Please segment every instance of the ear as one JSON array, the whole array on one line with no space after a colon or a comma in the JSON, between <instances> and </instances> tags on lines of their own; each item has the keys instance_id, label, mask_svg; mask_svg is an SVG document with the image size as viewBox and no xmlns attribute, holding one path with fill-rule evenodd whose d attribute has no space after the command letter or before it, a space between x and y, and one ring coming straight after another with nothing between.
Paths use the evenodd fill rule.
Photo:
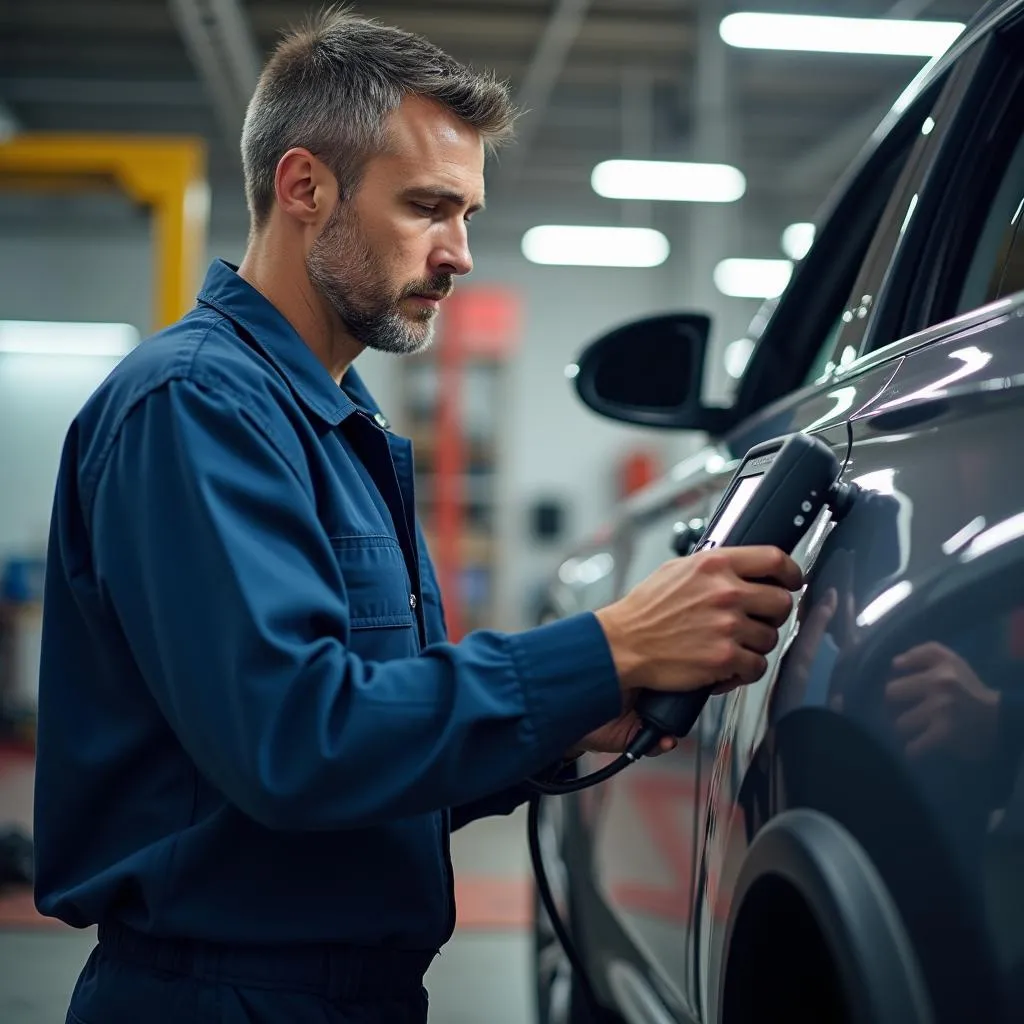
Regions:
<instances>
[{"instance_id":1,"label":"ear","mask_svg":"<svg viewBox=\"0 0 1024 1024\"><path fill-rule=\"evenodd\" d=\"M283 212L304 224L319 226L326 221L338 201L338 190L337 181L326 165L306 149L299 147L288 150L279 160L275 174L275 192L277 201Z\"/></svg>"}]
</instances>

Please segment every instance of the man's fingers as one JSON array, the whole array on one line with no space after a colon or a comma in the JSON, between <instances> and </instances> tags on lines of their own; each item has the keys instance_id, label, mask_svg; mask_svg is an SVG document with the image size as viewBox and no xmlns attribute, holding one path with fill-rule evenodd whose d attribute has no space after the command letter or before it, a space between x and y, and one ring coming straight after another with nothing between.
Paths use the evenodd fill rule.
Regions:
<instances>
[{"instance_id":1,"label":"man's fingers","mask_svg":"<svg viewBox=\"0 0 1024 1024\"><path fill-rule=\"evenodd\" d=\"M671 751L677 746L678 742L675 737L666 736L661 739L657 745L647 756L654 757L660 756Z\"/></svg>"},{"instance_id":2,"label":"man's fingers","mask_svg":"<svg viewBox=\"0 0 1024 1024\"><path fill-rule=\"evenodd\" d=\"M762 677L767 669L767 660L763 655L755 653L744 648L739 648L734 659L734 674L741 683L752 683Z\"/></svg>"},{"instance_id":3,"label":"man's fingers","mask_svg":"<svg viewBox=\"0 0 1024 1024\"><path fill-rule=\"evenodd\" d=\"M737 645L731 660L730 665L733 671L726 679L714 685L711 693L718 694L725 694L738 687L752 683L761 678L767 669L767 661L764 656Z\"/></svg>"},{"instance_id":4,"label":"man's fingers","mask_svg":"<svg viewBox=\"0 0 1024 1024\"><path fill-rule=\"evenodd\" d=\"M745 583L741 595L741 603L744 610L750 615L776 628L781 627L787 620L792 612L793 600L789 593L779 587L760 583Z\"/></svg>"},{"instance_id":5,"label":"man's fingers","mask_svg":"<svg viewBox=\"0 0 1024 1024\"><path fill-rule=\"evenodd\" d=\"M743 579L752 580L765 579L773 581L783 588L794 592L800 589L804 583L803 575L797 563L780 549L775 547L753 545L717 549L718 553L727 555L734 572Z\"/></svg>"},{"instance_id":6,"label":"man's fingers","mask_svg":"<svg viewBox=\"0 0 1024 1024\"><path fill-rule=\"evenodd\" d=\"M731 692L745 684L741 680L736 677L732 678L715 686L711 692L715 695L723 695Z\"/></svg>"},{"instance_id":7,"label":"man's fingers","mask_svg":"<svg viewBox=\"0 0 1024 1024\"><path fill-rule=\"evenodd\" d=\"M737 638L743 647L758 654L768 654L774 649L778 642L778 630L762 622L748 618L743 620Z\"/></svg>"}]
</instances>

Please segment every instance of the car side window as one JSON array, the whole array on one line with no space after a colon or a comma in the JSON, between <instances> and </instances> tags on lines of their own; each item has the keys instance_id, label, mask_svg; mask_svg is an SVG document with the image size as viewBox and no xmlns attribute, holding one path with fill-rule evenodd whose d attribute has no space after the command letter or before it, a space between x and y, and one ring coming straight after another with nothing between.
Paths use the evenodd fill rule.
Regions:
<instances>
[{"instance_id":1,"label":"car side window","mask_svg":"<svg viewBox=\"0 0 1024 1024\"><path fill-rule=\"evenodd\" d=\"M970 130L964 139L964 155L946 190L946 244L930 247L937 258L932 293L925 300L914 328L928 327L983 306L1020 287L1020 278L1007 280L1007 259L1013 246L1024 200L1024 62L1019 58L1020 37L998 39L978 75L987 88L978 87L960 115Z\"/></svg>"},{"instance_id":2,"label":"car side window","mask_svg":"<svg viewBox=\"0 0 1024 1024\"><path fill-rule=\"evenodd\" d=\"M1006 260L1002 270L1002 274L998 293L996 298L1024 291L1024 234L1021 230L1021 215L1024 210L1024 197L1015 214L1013 237L1009 246Z\"/></svg>"},{"instance_id":3,"label":"car side window","mask_svg":"<svg viewBox=\"0 0 1024 1024\"><path fill-rule=\"evenodd\" d=\"M818 383L834 369L838 338L848 325L842 320L848 299L892 196L921 143L920 124L930 113L946 79L940 77L908 101L908 113L883 136L841 192L837 192L836 203L822 214L817 239L795 271L792 282L775 306L768 312L759 312L749 335L757 343L739 387L736 409L756 410L781 396Z\"/></svg>"},{"instance_id":4,"label":"car side window","mask_svg":"<svg viewBox=\"0 0 1024 1024\"><path fill-rule=\"evenodd\" d=\"M957 116L983 53L976 46L961 56L944 77L938 97L929 110L912 107L903 115L903 120L916 137L906 164L889 197L854 285L848 295L837 340L835 360L842 367L864 352L886 345L900 337L905 295L912 282L923 245L922 236L934 222L940 192L930 184L945 171L944 161L953 161L949 140L958 125Z\"/></svg>"},{"instance_id":5,"label":"car side window","mask_svg":"<svg viewBox=\"0 0 1024 1024\"><path fill-rule=\"evenodd\" d=\"M1008 259L1016 235L1024 199L1024 134L1017 143L984 221L955 306L949 313L957 315L987 304L1009 292L1020 290L1024 283L1021 277L1021 267L1017 268L1016 281L1007 281Z\"/></svg>"},{"instance_id":6,"label":"car side window","mask_svg":"<svg viewBox=\"0 0 1024 1024\"><path fill-rule=\"evenodd\" d=\"M1015 242L1024 199L1024 64L1020 31L988 39L969 51L947 89L945 136L924 158L898 237L882 291L877 295L878 314L862 334L860 351L870 351L982 307L1024 284L1020 269L1010 276L1008 260ZM852 304L848 316L857 316Z\"/></svg>"},{"instance_id":7,"label":"car side window","mask_svg":"<svg viewBox=\"0 0 1024 1024\"><path fill-rule=\"evenodd\" d=\"M806 387L813 384L826 377L833 365L833 354L835 350L836 341L843 322L841 316L837 316L820 347L815 359L808 371L803 383Z\"/></svg>"}]
</instances>

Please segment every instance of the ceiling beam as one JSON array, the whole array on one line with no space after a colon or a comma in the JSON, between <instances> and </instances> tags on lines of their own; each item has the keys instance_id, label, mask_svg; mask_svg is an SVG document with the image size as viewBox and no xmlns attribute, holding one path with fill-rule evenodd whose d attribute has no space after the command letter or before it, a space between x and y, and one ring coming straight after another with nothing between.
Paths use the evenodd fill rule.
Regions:
<instances>
[{"instance_id":1,"label":"ceiling beam","mask_svg":"<svg viewBox=\"0 0 1024 1024\"><path fill-rule=\"evenodd\" d=\"M238 0L169 0L172 14L191 58L212 101L217 118L226 137L237 150L246 107L258 80L261 64L260 55L246 14Z\"/></svg>"},{"instance_id":2,"label":"ceiling beam","mask_svg":"<svg viewBox=\"0 0 1024 1024\"><path fill-rule=\"evenodd\" d=\"M509 158L502 164L502 176L513 180L518 177L527 159L532 142L542 122L553 90L563 69L569 53L585 21L591 0L558 0L556 5L545 27L515 98L516 107L524 113L518 122L516 143L511 149Z\"/></svg>"},{"instance_id":3,"label":"ceiling beam","mask_svg":"<svg viewBox=\"0 0 1024 1024\"><path fill-rule=\"evenodd\" d=\"M85 77L42 77L16 78L0 78L0 96L17 103L52 105L56 106L149 107L186 107L207 106L209 101L201 85L195 81L109 79Z\"/></svg>"}]
</instances>

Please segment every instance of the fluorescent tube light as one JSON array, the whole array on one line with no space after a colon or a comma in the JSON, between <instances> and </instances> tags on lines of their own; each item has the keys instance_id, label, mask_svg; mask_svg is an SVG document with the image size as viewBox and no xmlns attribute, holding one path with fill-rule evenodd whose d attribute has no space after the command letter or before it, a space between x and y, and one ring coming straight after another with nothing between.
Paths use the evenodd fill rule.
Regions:
<instances>
[{"instance_id":1,"label":"fluorescent tube light","mask_svg":"<svg viewBox=\"0 0 1024 1024\"><path fill-rule=\"evenodd\" d=\"M139 333L133 326L121 323L88 323L32 321L0 321L0 352L39 355L98 356L123 356L138 343Z\"/></svg>"},{"instance_id":2,"label":"fluorescent tube light","mask_svg":"<svg viewBox=\"0 0 1024 1024\"><path fill-rule=\"evenodd\" d=\"M729 45L741 48L859 54L934 57L944 53L965 28L964 24L957 22L919 21L878 18L856 18L744 12L726 16L720 24L720 36Z\"/></svg>"},{"instance_id":3,"label":"fluorescent tube light","mask_svg":"<svg viewBox=\"0 0 1024 1024\"><path fill-rule=\"evenodd\" d=\"M529 229L524 235L521 243L523 255L532 262L540 264L621 267L653 267L662 264L669 254L669 244L666 236L656 230L641 228L557 225L542 225Z\"/></svg>"},{"instance_id":4,"label":"fluorescent tube light","mask_svg":"<svg viewBox=\"0 0 1024 1024\"><path fill-rule=\"evenodd\" d=\"M726 372L732 379L739 379L745 371L748 364L754 348L754 343L751 339L744 337L727 344L724 353L724 364Z\"/></svg>"},{"instance_id":5,"label":"fluorescent tube light","mask_svg":"<svg viewBox=\"0 0 1024 1024\"><path fill-rule=\"evenodd\" d=\"M732 297L768 299L778 297L785 289L791 276L793 267L789 260L763 259L731 258L721 261L715 268L713 276L715 285L722 294Z\"/></svg>"},{"instance_id":6,"label":"fluorescent tube light","mask_svg":"<svg viewBox=\"0 0 1024 1024\"><path fill-rule=\"evenodd\" d=\"M815 224L806 222L799 222L790 225L785 229L781 237L781 246L784 253L791 259L797 261L803 259L809 250L815 237Z\"/></svg>"},{"instance_id":7,"label":"fluorescent tube light","mask_svg":"<svg viewBox=\"0 0 1024 1024\"><path fill-rule=\"evenodd\" d=\"M592 171L591 184L596 193L606 198L622 199L720 203L734 202L743 196L746 190L746 178L737 168L725 164L616 159L600 162Z\"/></svg>"}]
</instances>

